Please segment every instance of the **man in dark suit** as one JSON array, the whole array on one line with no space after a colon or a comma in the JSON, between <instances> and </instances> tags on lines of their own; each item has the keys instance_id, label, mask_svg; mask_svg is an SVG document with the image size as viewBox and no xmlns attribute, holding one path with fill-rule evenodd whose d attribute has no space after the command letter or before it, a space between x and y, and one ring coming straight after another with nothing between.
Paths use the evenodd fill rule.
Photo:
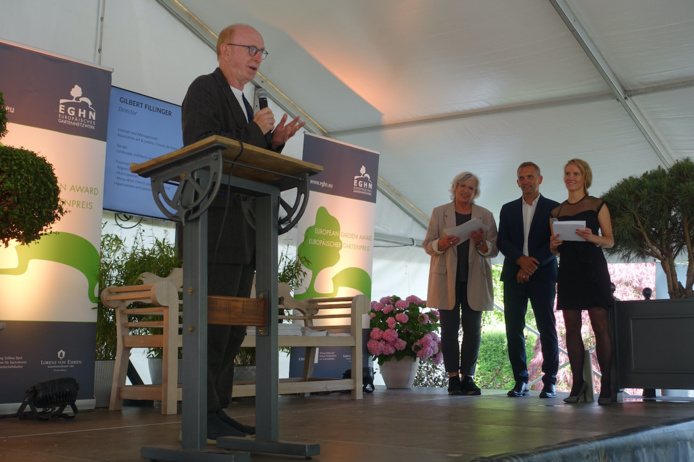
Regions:
<instances>
[{"instance_id":1,"label":"man in dark suit","mask_svg":"<svg viewBox=\"0 0 694 462\"><path fill-rule=\"evenodd\" d=\"M555 384L558 367L558 344L553 306L556 292L557 262L549 247L550 233L550 211L560 204L542 196L539 191L542 178L539 167L531 162L523 162L517 170L517 183L522 191L522 197L506 204L501 209L498 236L498 248L505 257L501 277L504 285L505 322L509 356L516 384L508 393L509 398L524 396L529 393L527 364L524 331L528 300L530 300L540 335L543 357L543 387L539 398L556 398Z\"/></svg>"},{"instance_id":2,"label":"man in dark suit","mask_svg":"<svg viewBox=\"0 0 694 462\"><path fill-rule=\"evenodd\" d=\"M274 115L268 106L255 113L243 94L244 87L255 77L262 61L267 55L261 34L251 26L237 24L226 27L219 35L216 48L219 66L213 73L200 76L190 85L182 106L183 143L188 145L212 135L219 135L280 153L284 145L305 123L299 123L299 117L288 123L286 113L275 127ZM229 195L221 191L208 211L208 294L214 295L250 297L255 269L255 234L252 199L238 194ZM234 360L245 337L246 326L226 326L208 325L207 436L209 444L223 436L244 436L255 433L254 427L243 425L230 418L223 409L230 404L233 384Z\"/></svg>"}]
</instances>

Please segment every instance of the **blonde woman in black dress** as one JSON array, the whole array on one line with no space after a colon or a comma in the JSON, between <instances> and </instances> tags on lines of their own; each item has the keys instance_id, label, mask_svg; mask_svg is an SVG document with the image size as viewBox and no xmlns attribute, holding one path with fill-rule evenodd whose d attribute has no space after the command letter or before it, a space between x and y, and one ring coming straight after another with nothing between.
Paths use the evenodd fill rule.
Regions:
<instances>
[{"instance_id":1,"label":"blonde woman in black dress","mask_svg":"<svg viewBox=\"0 0 694 462\"><path fill-rule=\"evenodd\" d=\"M612 402L610 375L613 354L609 326L609 310L614 306L610 278L602 248L611 248L614 244L610 214L607 206L601 199L587 195L592 182L592 172L585 160L571 159L564 168L564 180L569 198L551 212L552 221L566 221L585 220L587 228L574 231L581 240L568 240L553 232L550 243L551 250L560 257L557 287L557 309L562 311L566 327L566 341L573 381L570 396L563 401L570 403L585 401L587 386L583 378L584 346L581 335L582 319L582 310L588 311L596 342L596 352L602 376L598 404L608 404Z\"/></svg>"}]
</instances>

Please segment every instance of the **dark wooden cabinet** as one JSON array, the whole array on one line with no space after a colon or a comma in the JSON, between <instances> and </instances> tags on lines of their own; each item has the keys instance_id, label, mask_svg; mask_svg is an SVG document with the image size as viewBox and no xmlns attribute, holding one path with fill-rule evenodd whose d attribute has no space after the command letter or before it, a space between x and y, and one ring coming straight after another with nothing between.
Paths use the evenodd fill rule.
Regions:
<instances>
[{"instance_id":1,"label":"dark wooden cabinet","mask_svg":"<svg viewBox=\"0 0 694 462\"><path fill-rule=\"evenodd\" d=\"M614 338L618 388L645 388L694 389L694 299L665 300L617 301L613 314Z\"/></svg>"}]
</instances>

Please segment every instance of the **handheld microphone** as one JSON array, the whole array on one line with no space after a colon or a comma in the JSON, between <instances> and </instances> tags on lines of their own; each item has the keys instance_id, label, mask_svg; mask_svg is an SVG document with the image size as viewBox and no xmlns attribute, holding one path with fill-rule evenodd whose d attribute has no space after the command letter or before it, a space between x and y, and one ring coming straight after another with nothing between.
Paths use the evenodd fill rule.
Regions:
<instances>
[{"instance_id":1,"label":"handheld microphone","mask_svg":"<svg viewBox=\"0 0 694 462\"><path fill-rule=\"evenodd\" d=\"M258 105L261 110L268 107L267 92L264 88L259 88L256 93L258 98ZM272 130L265 134L266 143L270 146L272 139Z\"/></svg>"},{"instance_id":2,"label":"handheld microphone","mask_svg":"<svg viewBox=\"0 0 694 462\"><path fill-rule=\"evenodd\" d=\"M257 91L257 92L259 108L262 109L268 107L267 95L267 91L265 89L261 88Z\"/></svg>"}]
</instances>

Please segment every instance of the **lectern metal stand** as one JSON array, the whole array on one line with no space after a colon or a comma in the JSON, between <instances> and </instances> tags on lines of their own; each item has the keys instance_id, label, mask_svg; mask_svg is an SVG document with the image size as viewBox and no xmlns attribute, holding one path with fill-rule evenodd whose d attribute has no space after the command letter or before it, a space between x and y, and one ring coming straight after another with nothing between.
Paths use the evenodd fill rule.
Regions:
<instances>
[{"instance_id":1,"label":"lectern metal stand","mask_svg":"<svg viewBox=\"0 0 694 462\"><path fill-rule=\"evenodd\" d=\"M316 444L283 443L279 441L278 374L277 241L278 231L285 231L294 225L303 212L308 195L308 177L322 171L322 167L219 136L213 136L142 164L130 164L132 172L151 179L153 197L164 214L184 225L183 250L185 258L183 273L183 366L182 447L151 446L140 449L142 458L156 460L185 461L250 461L249 452L274 453L308 457L319 454L320 446ZM217 439L217 449L208 449L206 443L207 387L207 338L208 310L207 275L207 209L221 189L255 197L256 243L256 291L259 300L253 300L261 310L256 339L256 439L226 437ZM290 206L280 198L280 192L295 188L297 192L295 206ZM278 219L280 206L291 215ZM168 191L165 185L175 185L175 192Z\"/></svg>"}]
</instances>

